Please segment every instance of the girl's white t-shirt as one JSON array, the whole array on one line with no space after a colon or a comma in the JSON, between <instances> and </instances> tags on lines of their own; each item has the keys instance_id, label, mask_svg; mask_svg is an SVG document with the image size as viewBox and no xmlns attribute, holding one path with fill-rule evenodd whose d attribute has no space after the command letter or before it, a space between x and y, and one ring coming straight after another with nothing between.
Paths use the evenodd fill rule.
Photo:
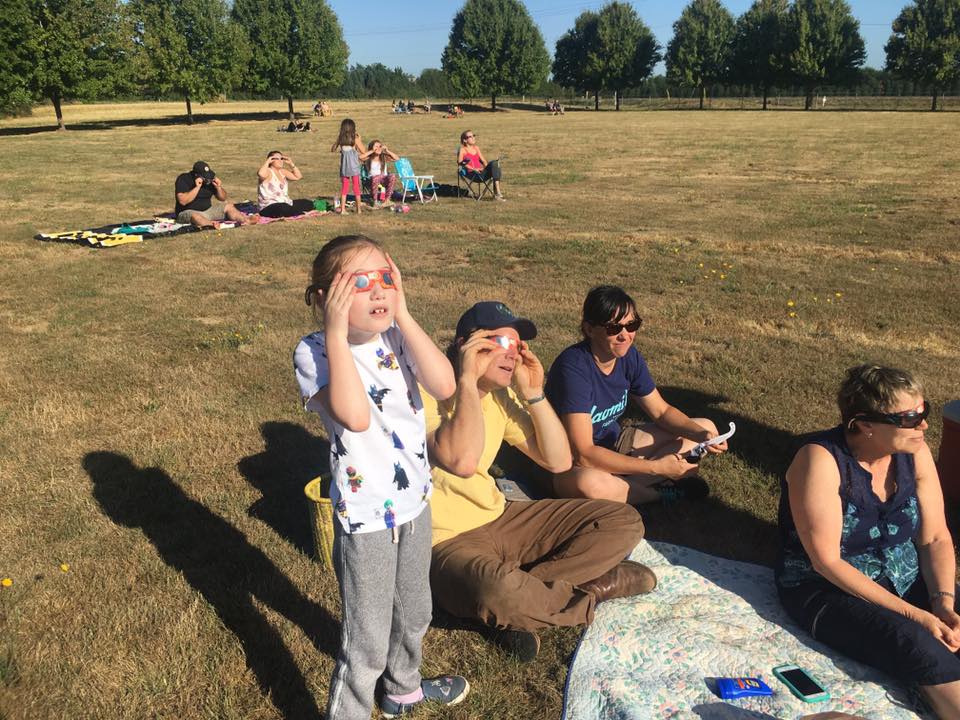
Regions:
<instances>
[{"instance_id":1,"label":"girl's white t-shirt","mask_svg":"<svg viewBox=\"0 0 960 720\"><path fill-rule=\"evenodd\" d=\"M337 517L346 533L364 533L398 527L418 517L428 502L432 489L427 453L423 406L416 379L416 366L399 329L394 325L371 342L350 346L370 407L370 425L364 432L352 432L335 421L318 402L309 400L329 383L329 369L325 347L325 334L321 331L302 338L294 353L295 372L304 406L321 416L330 441L331 500Z\"/></svg>"}]
</instances>

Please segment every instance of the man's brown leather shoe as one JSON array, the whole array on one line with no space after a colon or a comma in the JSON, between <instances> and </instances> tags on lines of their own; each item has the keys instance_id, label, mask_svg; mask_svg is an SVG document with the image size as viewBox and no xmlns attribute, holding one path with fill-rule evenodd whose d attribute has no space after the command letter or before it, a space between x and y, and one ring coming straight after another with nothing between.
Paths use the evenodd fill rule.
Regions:
<instances>
[{"instance_id":1,"label":"man's brown leather shoe","mask_svg":"<svg viewBox=\"0 0 960 720\"><path fill-rule=\"evenodd\" d=\"M597 603L612 599L649 593L656 587L657 579L653 571L645 565L634 561L624 560L603 575L580 586L580 589L593 595Z\"/></svg>"}]
</instances>

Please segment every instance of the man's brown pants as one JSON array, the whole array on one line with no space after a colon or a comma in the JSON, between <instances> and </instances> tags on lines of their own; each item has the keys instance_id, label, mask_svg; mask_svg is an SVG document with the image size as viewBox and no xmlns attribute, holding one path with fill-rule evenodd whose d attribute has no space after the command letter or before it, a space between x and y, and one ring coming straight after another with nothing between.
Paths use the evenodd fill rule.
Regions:
<instances>
[{"instance_id":1,"label":"man's brown pants","mask_svg":"<svg viewBox=\"0 0 960 720\"><path fill-rule=\"evenodd\" d=\"M609 571L628 555L644 535L642 520L634 508L619 502L575 499L547 499L529 502L508 502L505 511L498 519L436 545L432 551L431 586L438 605L453 615L465 619L475 619L493 627L526 630L555 626L573 626L590 623L593 618L595 598L577 587Z\"/></svg>"}]
</instances>

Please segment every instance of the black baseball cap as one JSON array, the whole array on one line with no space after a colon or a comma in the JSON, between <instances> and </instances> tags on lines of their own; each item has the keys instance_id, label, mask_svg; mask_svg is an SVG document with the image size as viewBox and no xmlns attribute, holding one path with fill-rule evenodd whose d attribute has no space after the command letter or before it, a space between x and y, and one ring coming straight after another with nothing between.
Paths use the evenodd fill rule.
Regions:
<instances>
[{"instance_id":1,"label":"black baseball cap","mask_svg":"<svg viewBox=\"0 0 960 720\"><path fill-rule=\"evenodd\" d=\"M192 172L195 176L200 177L207 181L212 180L216 175L214 171L209 166L205 161L197 161L193 166Z\"/></svg>"},{"instance_id":2,"label":"black baseball cap","mask_svg":"<svg viewBox=\"0 0 960 720\"><path fill-rule=\"evenodd\" d=\"M521 340L530 340L536 337L537 329L533 322L527 319L518 317L502 302L494 301L483 301L477 303L465 312L458 321L456 329L456 337L465 339L476 330L485 329L489 330L504 327L512 327L517 331Z\"/></svg>"}]
</instances>

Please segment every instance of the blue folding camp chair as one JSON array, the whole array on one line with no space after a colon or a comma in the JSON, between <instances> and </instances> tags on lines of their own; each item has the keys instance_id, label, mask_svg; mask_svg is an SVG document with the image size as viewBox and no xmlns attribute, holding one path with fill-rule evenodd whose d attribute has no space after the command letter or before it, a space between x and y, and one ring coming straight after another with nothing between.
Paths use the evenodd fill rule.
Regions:
<instances>
[{"instance_id":1,"label":"blue folding camp chair","mask_svg":"<svg viewBox=\"0 0 960 720\"><path fill-rule=\"evenodd\" d=\"M478 201L488 194L493 197L493 178L486 178L480 173L474 170L470 170L464 165L458 165L458 195L459 197L461 188L465 188L469 195Z\"/></svg>"},{"instance_id":2,"label":"blue folding camp chair","mask_svg":"<svg viewBox=\"0 0 960 720\"><path fill-rule=\"evenodd\" d=\"M403 195L401 203L405 202L408 193L417 195L421 204L431 201L439 201L433 175L418 175L414 173L411 162L408 158L402 157L394 162L395 170L402 188ZM427 198L423 194L427 192Z\"/></svg>"}]
</instances>

